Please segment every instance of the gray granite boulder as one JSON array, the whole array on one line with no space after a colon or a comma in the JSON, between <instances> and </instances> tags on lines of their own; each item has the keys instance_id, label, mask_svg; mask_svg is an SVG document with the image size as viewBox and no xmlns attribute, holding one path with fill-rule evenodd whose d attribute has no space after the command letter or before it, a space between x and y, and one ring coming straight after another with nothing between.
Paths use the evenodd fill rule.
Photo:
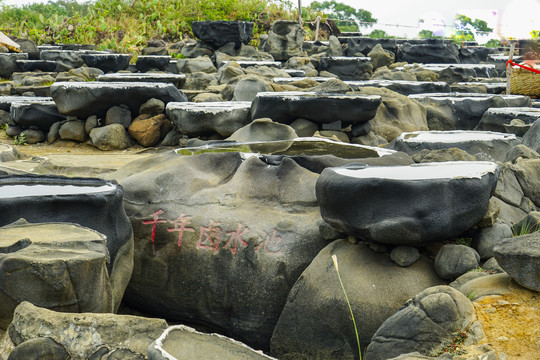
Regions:
<instances>
[{"instance_id":1,"label":"gray granite boulder","mask_svg":"<svg viewBox=\"0 0 540 360\"><path fill-rule=\"evenodd\" d=\"M255 155L236 152L217 153L210 148L208 153L182 156L173 151L130 163L108 177L117 179L125 189L125 207L134 228L136 247L134 272L124 300L130 305L147 313L181 321L204 324L210 329L236 338L257 349L266 349L269 345L270 337L289 292L297 278L326 243L319 234L319 224L321 220L315 195L315 184L317 175L287 158L274 166Z\"/></svg>"},{"instance_id":2,"label":"gray granite boulder","mask_svg":"<svg viewBox=\"0 0 540 360\"><path fill-rule=\"evenodd\" d=\"M370 120L375 116L377 109L381 103L381 97L374 95L359 95L325 94L306 92L267 92L265 93L258 93L251 107L251 118L270 118L274 121L289 124L299 118L306 119L318 124L329 123L339 120L344 124L350 124L360 122L366 122Z\"/></svg>"},{"instance_id":3,"label":"gray granite boulder","mask_svg":"<svg viewBox=\"0 0 540 360\"><path fill-rule=\"evenodd\" d=\"M388 89L380 88L365 87L357 90L357 94L364 95L380 96L382 99L382 103L377 109L375 117L369 122L372 132L383 139L383 141L389 142L393 140L403 132L428 130L428 127L425 108L418 102ZM354 127L352 136L358 136L354 134Z\"/></svg>"},{"instance_id":4,"label":"gray granite boulder","mask_svg":"<svg viewBox=\"0 0 540 360\"><path fill-rule=\"evenodd\" d=\"M384 322L374 335L366 351L366 358L372 360L385 360L399 355L416 351L424 355L430 355L445 340L450 340L457 331L465 331L476 320L473 305L462 293L448 286L436 286L423 291L404 304L402 308Z\"/></svg>"},{"instance_id":5,"label":"gray granite boulder","mask_svg":"<svg viewBox=\"0 0 540 360\"><path fill-rule=\"evenodd\" d=\"M417 131L403 133L387 146L387 148L405 152L411 155L426 149L431 150L437 150L455 148L463 150L480 160L495 161L504 161L508 152L520 142L515 135L511 134L480 131Z\"/></svg>"},{"instance_id":6,"label":"gray granite boulder","mask_svg":"<svg viewBox=\"0 0 540 360\"><path fill-rule=\"evenodd\" d=\"M60 114L54 101L42 101L40 100L36 102L32 101L16 102L12 103L10 111L10 117L14 122L22 127L27 128L31 126L34 126L44 131L48 131L53 123L60 121L65 120L66 116Z\"/></svg>"},{"instance_id":7,"label":"gray granite boulder","mask_svg":"<svg viewBox=\"0 0 540 360\"><path fill-rule=\"evenodd\" d=\"M486 111L482 117L476 129L481 130L505 132L505 124L509 124L514 119L520 119L526 124L533 124L536 120L540 119L540 109L529 107L503 107L501 108L491 108Z\"/></svg>"},{"instance_id":8,"label":"gray granite boulder","mask_svg":"<svg viewBox=\"0 0 540 360\"><path fill-rule=\"evenodd\" d=\"M254 24L253 22L237 21L194 21L191 25L194 36L212 47L212 48L217 49L230 42L234 43L236 48L239 48L241 44L248 44L252 37Z\"/></svg>"},{"instance_id":9,"label":"gray granite boulder","mask_svg":"<svg viewBox=\"0 0 540 360\"><path fill-rule=\"evenodd\" d=\"M117 72L128 68L131 55L127 54L101 53L84 53L80 56L88 67L97 68L101 70L106 73L111 72Z\"/></svg>"},{"instance_id":10,"label":"gray granite boulder","mask_svg":"<svg viewBox=\"0 0 540 360\"><path fill-rule=\"evenodd\" d=\"M438 276L445 280L454 279L471 270L479 268L480 257L478 253L472 248L468 246L455 244L444 244L439 250L434 262L434 267Z\"/></svg>"},{"instance_id":11,"label":"gray granite boulder","mask_svg":"<svg viewBox=\"0 0 540 360\"><path fill-rule=\"evenodd\" d=\"M509 276L521 285L535 291L540 291L540 233L534 231L534 233L511 238L500 241L493 249L495 258L499 264Z\"/></svg>"},{"instance_id":12,"label":"gray granite boulder","mask_svg":"<svg viewBox=\"0 0 540 360\"><path fill-rule=\"evenodd\" d=\"M303 55L302 45L304 40L304 31L296 20L279 20L272 23L272 25L268 37L264 43L262 50L272 55L275 60L282 61L286 61L292 57L301 56Z\"/></svg>"},{"instance_id":13,"label":"gray granite boulder","mask_svg":"<svg viewBox=\"0 0 540 360\"><path fill-rule=\"evenodd\" d=\"M472 245L477 251L480 256L481 260L486 260L494 256L493 249L496 245L504 239L513 237L512 230L507 224L497 223L492 226L484 228L480 228L474 236Z\"/></svg>"},{"instance_id":14,"label":"gray granite boulder","mask_svg":"<svg viewBox=\"0 0 540 360\"><path fill-rule=\"evenodd\" d=\"M363 240L396 245L419 245L455 237L480 221L486 212L489 200L495 188L500 168L493 162L455 162L416 164L405 166L367 166L360 163L324 169L318 180L316 189L322 217L326 222L340 230Z\"/></svg>"},{"instance_id":15,"label":"gray granite boulder","mask_svg":"<svg viewBox=\"0 0 540 360\"><path fill-rule=\"evenodd\" d=\"M236 131L250 122L250 115L251 103L247 102L232 102L182 103L172 102L167 104L166 111L167 116L173 123L181 133L194 137L204 135L214 134L216 133L224 137L230 136Z\"/></svg>"},{"instance_id":16,"label":"gray granite boulder","mask_svg":"<svg viewBox=\"0 0 540 360\"><path fill-rule=\"evenodd\" d=\"M130 138L126 129L122 124L112 124L101 127L96 127L91 130L89 134L92 144L101 150L123 150L133 145L132 139Z\"/></svg>"},{"instance_id":17,"label":"gray granite boulder","mask_svg":"<svg viewBox=\"0 0 540 360\"><path fill-rule=\"evenodd\" d=\"M338 76L341 80L366 80L371 77L373 68L369 57L328 57L320 59L319 71L327 71Z\"/></svg>"},{"instance_id":18,"label":"gray granite boulder","mask_svg":"<svg viewBox=\"0 0 540 360\"><path fill-rule=\"evenodd\" d=\"M215 333L211 334L200 332L194 329L184 325L175 325L166 329L161 336L148 347L148 356L149 360L179 360L188 358L197 359L210 359L237 360L277 360L251 348L233 339Z\"/></svg>"},{"instance_id":19,"label":"gray granite boulder","mask_svg":"<svg viewBox=\"0 0 540 360\"><path fill-rule=\"evenodd\" d=\"M540 159L522 159L511 165L510 168L514 173L523 191L524 195L533 201L536 206L540 206Z\"/></svg>"},{"instance_id":20,"label":"gray granite boulder","mask_svg":"<svg viewBox=\"0 0 540 360\"><path fill-rule=\"evenodd\" d=\"M60 127L58 131L58 134L62 140L71 140L76 141L83 142L88 139L88 135L85 130L85 121L76 119L64 122Z\"/></svg>"},{"instance_id":21,"label":"gray granite boulder","mask_svg":"<svg viewBox=\"0 0 540 360\"><path fill-rule=\"evenodd\" d=\"M262 119L256 119L247 125L234 132L227 140L230 140L238 142L250 142L257 141L261 142L265 141L286 140L291 140L298 137L295 131L290 126L283 124L274 122L268 118L264 118Z\"/></svg>"},{"instance_id":22,"label":"gray granite boulder","mask_svg":"<svg viewBox=\"0 0 540 360\"><path fill-rule=\"evenodd\" d=\"M28 302L23 302L17 307L9 331L3 335L2 342L8 348L31 347L33 342L50 339L65 349L70 359L77 360L100 359L104 358L111 359L137 360L146 358L147 348L168 326L165 320L126 315L83 313L69 313L53 311L35 306ZM34 358L37 359L67 359L62 357L46 358ZM1 356L5 356L5 350Z\"/></svg>"},{"instance_id":23,"label":"gray granite boulder","mask_svg":"<svg viewBox=\"0 0 540 360\"><path fill-rule=\"evenodd\" d=\"M384 49L381 44L377 44L367 55L371 60L372 65L374 70L380 67L388 66L394 63L395 59L395 54L392 52Z\"/></svg>"},{"instance_id":24,"label":"gray granite boulder","mask_svg":"<svg viewBox=\"0 0 540 360\"><path fill-rule=\"evenodd\" d=\"M187 97L172 84L135 82L62 82L51 84L51 95L57 106L60 113L66 115L72 115L81 118L85 118L92 115L104 115L107 110L113 106L122 104L126 104L130 109L132 113L137 113L141 105L152 98L160 99L166 103L174 101L179 102L187 101Z\"/></svg>"},{"instance_id":25,"label":"gray granite boulder","mask_svg":"<svg viewBox=\"0 0 540 360\"><path fill-rule=\"evenodd\" d=\"M401 267L392 262L387 254L378 254L365 245L352 244L345 240L336 240L323 249L299 278L291 290L273 333L271 343L271 354L281 359L357 359L358 352L355 333L348 306L339 282L332 256L336 257L341 277L357 322L359 339L362 346L367 345L379 327L398 310L404 302L425 289L442 283L433 270L431 262L424 256L408 267Z\"/></svg>"},{"instance_id":26,"label":"gray granite boulder","mask_svg":"<svg viewBox=\"0 0 540 360\"><path fill-rule=\"evenodd\" d=\"M187 74L200 72L207 73L215 73L217 70L212 60L207 56L199 56L195 58L190 58L178 59L176 63L177 69L179 73L183 73Z\"/></svg>"},{"instance_id":27,"label":"gray granite boulder","mask_svg":"<svg viewBox=\"0 0 540 360\"><path fill-rule=\"evenodd\" d=\"M524 136L522 141L524 145L528 146L531 149L537 152L540 151L540 121L536 120L531 127Z\"/></svg>"},{"instance_id":28,"label":"gray granite boulder","mask_svg":"<svg viewBox=\"0 0 540 360\"><path fill-rule=\"evenodd\" d=\"M484 114L489 108L512 107L526 107L530 106L530 98L524 96L514 95L500 95L469 93L441 93L439 94L414 94L409 97L420 102L427 110L428 123L430 130L471 130L476 128Z\"/></svg>"}]
</instances>

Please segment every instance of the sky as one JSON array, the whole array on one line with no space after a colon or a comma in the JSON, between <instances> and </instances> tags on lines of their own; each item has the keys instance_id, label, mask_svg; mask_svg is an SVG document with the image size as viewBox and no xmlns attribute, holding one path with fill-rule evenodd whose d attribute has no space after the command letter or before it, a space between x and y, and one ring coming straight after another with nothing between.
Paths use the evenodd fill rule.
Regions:
<instances>
[{"instance_id":1,"label":"sky","mask_svg":"<svg viewBox=\"0 0 540 360\"><path fill-rule=\"evenodd\" d=\"M540 30L540 0L408 0L402 1L394 0L390 1L386 0L337 0L353 7L368 10L378 21L377 25L363 32L368 33L375 29L385 30L389 35L413 38L423 29L432 31L437 35L449 35L453 28L455 15L460 14L487 21L489 27L495 30L491 36L482 39L477 36L477 40L487 40L491 38L511 37L516 38L530 38L531 30ZM48 0L4 0L0 2L6 5L22 5L30 3L46 3ZM302 6L308 6L312 0L302 0ZM293 5L297 6L298 0L290 0ZM425 21L419 24L420 19Z\"/></svg>"}]
</instances>

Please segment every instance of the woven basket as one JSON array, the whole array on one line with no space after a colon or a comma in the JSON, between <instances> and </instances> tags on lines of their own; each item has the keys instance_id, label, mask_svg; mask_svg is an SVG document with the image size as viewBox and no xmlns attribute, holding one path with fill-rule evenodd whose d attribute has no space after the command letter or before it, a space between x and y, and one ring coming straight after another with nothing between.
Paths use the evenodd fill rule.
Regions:
<instances>
[{"instance_id":1,"label":"woven basket","mask_svg":"<svg viewBox=\"0 0 540 360\"><path fill-rule=\"evenodd\" d=\"M512 94L533 96L540 97L540 74L535 73L526 69L521 68L513 67L511 71L510 80L510 90Z\"/></svg>"}]
</instances>

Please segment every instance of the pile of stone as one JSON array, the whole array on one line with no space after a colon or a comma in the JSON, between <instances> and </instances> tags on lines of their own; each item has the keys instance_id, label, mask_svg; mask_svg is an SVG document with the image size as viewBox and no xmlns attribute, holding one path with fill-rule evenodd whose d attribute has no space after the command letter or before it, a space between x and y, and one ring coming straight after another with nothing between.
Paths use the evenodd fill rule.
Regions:
<instances>
[{"instance_id":1,"label":"pile of stone","mask_svg":"<svg viewBox=\"0 0 540 360\"><path fill-rule=\"evenodd\" d=\"M540 112L528 96L500 95L501 85L488 80L501 74L486 47L460 48L444 39L406 40L331 37L328 42L306 42L297 22L277 20L257 48L247 45L252 35L252 22L194 22L193 31L200 41L188 40L171 45L153 40L133 65L127 55L100 52L87 48L38 48L31 57L25 53L0 53L0 68L9 80L0 84L0 120L8 124L7 133L29 143L86 142L106 152L135 146L171 148L96 174L103 179L35 175L38 167L27 166L43 159L27 160L25 169L34 175L21 175L21 155L8 146L0 148L0 206L6 207L0 234L1 329L5 331L0 358L149 359L212 358L216 353L223 359L341 359L357 357L356 336L338 276L342 277L356 319L361 319L358 338L369 359L424 359L438 353L458 333L466 334L466 343L487 358L513 356L489 347L473 302L489 295L525 291L538 296L540 196ZM169 327L165 321L111 313L132 311L218 333L204 334L184 325Z\"/></svg>"}]
</instances>

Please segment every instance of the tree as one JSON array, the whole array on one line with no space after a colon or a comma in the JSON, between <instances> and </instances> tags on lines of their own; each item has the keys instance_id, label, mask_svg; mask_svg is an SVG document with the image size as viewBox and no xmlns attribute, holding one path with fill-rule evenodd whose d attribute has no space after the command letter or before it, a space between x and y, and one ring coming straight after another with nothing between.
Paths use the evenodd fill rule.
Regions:
<instances>
[{"instance_id":1,"label":"tree","mask_svg":"<svg viewBox=\"0 0 540 360\"><path fill-rule=\"evenodd\" d=\"M320 2L316 1L312 2L310 6L311 10L318 11L325 14L329 19L337 19L336 24L342 29L346 28L351 31L359 31L359 27L369 27L378 20L372 17L372 13L363 9L356 9L346 4L340 3L335 0L330 1L326 1Z\"/></svg>"},{"instance_id":2,"label":"tree","mask_svg":"<svg viewBox=\"0 0 540 360\"><path fill-rule=\"evenodd\" d=\"M468 40L475 40L474 32L479 33L490 33L494 30L488 26L486 21L480 19L476 19L472 20L471 18L464 15L458 14L456 17L456 22L459 27L457 32L456 30L456 36L461 37Z\"/></svg>"},{"instance_id":3,"label":"tree","mask_svg":"<svg viewBox=\"0 0 540 360\"><path fill-rule=\"evenodd\" d=\"M422 30L418 33L418 37L421 39L433 38L434 36L432 31L430 30L424 30L426 29Z\"/></svg>"}]
</instances>

